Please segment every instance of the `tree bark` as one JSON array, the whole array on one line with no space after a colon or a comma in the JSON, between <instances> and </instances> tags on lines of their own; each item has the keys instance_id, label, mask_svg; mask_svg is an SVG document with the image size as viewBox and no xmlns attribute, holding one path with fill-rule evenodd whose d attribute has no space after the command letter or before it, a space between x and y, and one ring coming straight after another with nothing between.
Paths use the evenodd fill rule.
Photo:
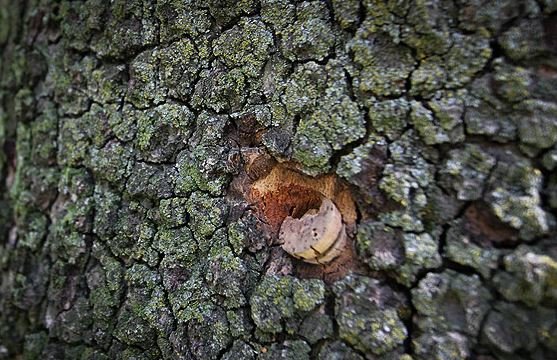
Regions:
<instances>
[{"instance_id":1,"label":"tree bark","mask_svg":"<svg viewBox=\"0 0 557 360\"><path fill-rule=\"evenodd\" d=\"M557 205L557 2L552 0L326 1L262 0L116 0L110 1L0 0L0 278L0 359L54 359L557 359L557 244L555 216Z\"/></svg>"}]
</instances>

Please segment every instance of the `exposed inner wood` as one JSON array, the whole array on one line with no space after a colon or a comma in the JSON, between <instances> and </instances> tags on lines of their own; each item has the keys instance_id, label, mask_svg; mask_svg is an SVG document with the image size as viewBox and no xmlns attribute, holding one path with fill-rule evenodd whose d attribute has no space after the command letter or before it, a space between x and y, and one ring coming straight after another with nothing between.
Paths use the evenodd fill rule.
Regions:
<instances>
[{"instance_id":1,"label":"exposed inner wood","mask_svg":"<svg viewBox=\"0 0 557 360\"><path fill-rule=\"evenodd\" d=\"M295 272L298 277L318 277L330 281L340 278L350 271L357 271L361 266L358 261L353 246L353 238L355 231L357 216L356 206L349 187L339 178L335 175L326 175L314 178L300 173L289 163L275 163L271 170L265 172L264 176L252 182L247 194L248 201L256 208L259 214L268 224L274 235L278 235L282 223L288 216L299 219L306 213L317 213L324 199L330 199L341 213L345 236L334 244L325 254L321 254L324 260L310 263L299 260L295 261Z\"/></svg>"},{"instance_id":2,"label":"exposed inner wood","mask_svg":"<svg viewBox=\"0 0 557 360\"><path fill-rule=\"evenodd\" d=\"M342 214L343 221L350 227L354 226L357 216L355 204L349 189L337 176L330 175L314 178L299 173L284 164L279 164L272 169L268 175L254 182L249 195L253 203L258 203L266 219L277 231L285 218L289 215L296 218L300 218L310 209L318 210L324 197L332 200Z\"/></svg>"}]
</instances>

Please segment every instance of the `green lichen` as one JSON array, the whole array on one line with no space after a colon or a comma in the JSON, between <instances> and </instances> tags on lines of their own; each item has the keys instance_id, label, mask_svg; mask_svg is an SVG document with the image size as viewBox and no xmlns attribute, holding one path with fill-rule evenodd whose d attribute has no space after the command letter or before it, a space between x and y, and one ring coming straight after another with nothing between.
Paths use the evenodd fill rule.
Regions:
<instances>
[{"instance_id":1,"label":"green lichen","mask_svg":"<svg viewBox=\"0 0 557 360\"><path fill-rule=\"evenodd\" d=\"M162 87L168 88L168 95L187 101L193 90L193 84L202 65L205 63L202 51L196 47L195 43L187 39L181 39L166 47L162 48L158 51L157 55L160 60L160 66L159 75Z\"/></svg>"},{"instance_id":2,"label":"green lichen","mask_svg":"<svg viewBox=\"0 0 557 360\"><path fill-rule=\"evenodd\" d=\"M127 297L123 308L128 311L131 318L140 319L145 322L145 331L150 334L154 331L161 335L168 335L172 327L173 321L173 315L167 305L166 295L163 289L162 278L157 272L150 270L147 266L136 264L127 270L125 277L129 287Z\"/></svg>"},{"instance_id":3,"label":"green lichen","mask_svg":"<svg viewBox=\"0 0 557 360\"><path fill-rule=\"evenodd\" d=\"M89 49L91 38L95 30L100 30L102 25L102 14L105 10L104 3L97 1L93 1L87 5L68 1L62 1L60 8L60 12L59 16L64 20L61 25L62 35L67 46L80 51L84 51Z\"/></svg>"},{"instance_id":4,"label":"green lichen","mask_svg":"<svg viewBox=\"0 0 557 360\"><path fill-rule=\"evenodd\" d=\"M438 56L432 56L423 60L412 74L410 80L411 88L410 92L414 95L428 95L442 88L447 81L447 72L444 66L444 63L442 58Z\"/></svg>"},{"instance_id":5,"label":"green lichen","mask_svg":"<svg viewBox=\"0 0 557 360\"><path fill-rule=\"evenodd\" d=\"M512 66L506 63L502 58L499 58L494 61L496 71L493 77L497 88L496 87L497 94L507 101L514 103L525 100L529 97L533 79L531 73L525 68L517 66Z\"/></svg>"},{"instance_id":6,"label":"green lichen","mask_svg":"<svg viewBox=\"0 0 557 360\"><path fill-rule=\"evenodd\" d=\"M517 118L518 138L525 145L543 149L553 146L557 141L557 121L555 120L557 115L557 106L553 103L537 100L533 100L529 99L522 102L516 106L518 111Z\"/></svg>"},{"instance_id":7,"label":"green lichen","mask_svg":"<svg viewBox=\"0 0 557 360\"><path fill-rule=\"evenodd\" d=\"M159 230L154 238L152 246L160 252L164 257L161 263L161 266L165 267L176 264L193 264L197 258L198 252L198 246L190 230L186 227L179 227L181 228L171 229L164 228Z\"/></svg>"},{"instance_id":8,"label":"green lichen","mask_svg":"<svg viewBox=\"0 0 557 360\"><path fill-rule=\"evenodd\" d=\"M109 232L104 232L102 227L109 224L98 222L94 224L100 233L113 253L129 262L132 259L142 259L153 267L158 261L158 254L151 247L152 240L156 232L154 223L146 219L146 209L136 202L124 202L121 207L114 210L98 209L104 212L105 217L103 221L111 221L116 224L116 228ZM104 199L108 200L108 206L119 203L109 195Z\"/></svg>"},{"instance_id":9,"label":"green lichen","mask_svg":"<svg viewBox=\"0 0 557 360\"><path fill-rule=\"evenodd\" d=\"M169 199L164 199L160 201L159 211L161 220L163 224L169 227L177 227L185 225L188 217L188 213L186 208L187 204L187 199L183 198L171 198Z\"/></svg>"},{"instance_id":10,"label":"green lichen","mask_svg":"<svg viewBox=\"0 0 557 360\"><path fill-rule=\"evenodd\" d=\"M222 26L225 26L238 17L252 13L256 9L257 2L253 0L242 0L238 1L232 0L209 0L207 4L210 10L212 16L216 19L218 24Z\"/></svg>"},{"instance_id":11,"label":"green lichen","mask_svg":"<svg viewBox=\"0 0 557 360\"><path fill-rule=\"evenodd\" d=\"M462 359L470 356L470 341L463 335L456 332L452 332L441 335L430 333L425 333L413 339L412 344L416 354L416 359L429 359L432 355L436 359L443 360Z\"/></svg>"},{"instance_id":12,"label":"green lichen","mask_svg":"<svg viewBox=\"0 0 557 360\"><path fill-rule=\"evenodd\" d=\"M176 264L170 264L163 269L163 280L164 286L168 294L168 298L173 315L179 323L187 323L192 320L203 321L203 317L210 313L214 306L210 300L213 294L212 289L205 284L203 279L205 274L202 268L202 264L197 263L187 269L183 264L178 263Z\"/></svg>"},{"instance_id":13,"label":"green lichen","mask_svg":"<svg viewBox=\"0 0 557 360\"><path fill-rule=\"evenodd\" d=\"M296 160L305 166L307 172L314 175L328 171L330 169L329 160L333 153L331 146L326 140L324 132L317 124L309 122L303 122L298 126L296 134L296 142L292 145L295 147L294 158Z\"/></svg>"},{"instance_id":14,"label":"green lichen","mask_svg":"<svg viewBox=\"0 0 557 360\"><path fill-rule=\"evenodd\" d=\"M255 324L260 331L270 333L277 333L283 330L282 321L291 319L304 314L324 303L324 290L323 283L319 280L301 280L288 276L283 277L273 276L266 276L259 284L250 300L252 318Z\"/></svg>"},{"instance_id":15,"label":"green lichen","mask_svg":"<svg viewBox=\"0 0 557 360\"><path fill-rule=\"evenodd\" d=\"M375 101L370 105L369 113L369 117L374 130L381 133L385 134L385 136L391 140L394 140L400 136L407 126L410 107L407 101L402 99L395 99L397 100Z\"/></svg>"},{"instance_id":16,"label":"green lichen","mask_svg":"<svg viewBox=\"0 0 557 360\"><path fill-rule=\"evenodd\" d=\"M296 311L307 312L314 308L318 305L323 303L324 301L325 290L324 285L321 281L313 280L309 280L302 282L294 282L292 289L292 297Z\"/></svg>"},{"instance_id":17,"label":"green lichen","mask_svg":"<svg viewBox=\"0 0 557 360\"><path fill-rule=\"evenodd\" d=\"M223 33L213 44L213 54L230 68L240 67L246 75L253 77L258 75L268 55L273 44L273 38L272 33L268 30L263 22L251 19L242 19L238 24L231 29Z\"/></svg>"},{"instance_id":18,"label":"green lichen","mask_svg":"<svg viewBox=\"0 0 557 360\"><path fill-rule=\"evenodd\" d=\"M320 99L327 86L327 69L312 61L308 63L298 66L290 77L290 80L283 97L283 101L288 112L294 114L309 112L317 107Z\"/></svg>"},{"instance_id":19,"label":"green lichen","mask_svg":"<svg viewBox=\"0 0 557 360\"><path fill-rule=\"evenodd\" d=\"M463 100L467 94L467 92L463 90L457 91L442 91L436 92L432 98L427 104L432 111L434 116L439 124L440 130L446 132L451 143L461 142L465 139L464 134L464 130L463 117L465 108Z\"/></svg>"},{"instance_id":20,"label":"green lichen","mask_svg":"<svg viewBox=\"0 0 557 360\"><path fill-rule=\"evenodd\" d=\"M271 26L274 33L278 34L283 33L287 26L292 24L296 19L296 6L288 1L286 0L261 0L261 16L263 21Z\"/></svg>"},{"instance_id":21,"label":"green lichen","mask_svg":"<svg viewBox=\"0 0 557 360\"><path fill-rule=\"evenodd\" d=\"M210 237L217 229L223 225L226 215L227 208L223 200L219 198L213 198L201 192L194 192L189 198L185 204L184 215L186 208L190 218L190 227L195 237L200 241L201 239Z\"/></svg>"},{"instance_id":22,"label":"green lichen","mask_svg":"<svg viewBox=\"0 0 557 360\"><path fill-rule=\"evenodd\" d=\"M450 140L448 135L436 122L432 112L425 107L420 103L414 100L411 104L411 110L410 120L423 140L428 145L449 142Z\"/></svg>"},{"instance_id":23,"label":"green lichen","mask_svg":"<svg viewBox=\"0 0 557 360\"><path fill-rule=\"evenodd\" d=\"M91 79L88 83L88 91L92 99L98 103L111 104L119 102L124 96L126 88L125 87L125 66L121 65L104 65L106 66L101 66L91 72Z\"/></svg>"},{"instance_id":24,"label":"green lichen","mask_svg":"<svg viewBox=\"0 0 557 360\"><path fill-rule=\"evenodd\" d=\"M415 65L415 61L409 49L401 44L397 44L386 34L374 31L374 26L366 21L359 28L354 39L349 44L350 50L354 55L353 59L360 69L354 79L354 87L361 93L363 98L370 94L378 96L398 96L404 93L407 80L414 69Z\"/></svg>"},{"instance_id":25,"label":"green lichen","mask_svg":"<svg viewBox=\"0 0 557 360\"><path fill-rule=\"evenodd\" d=\"M243 70L239 68L228 70L222 65L209 70L202 70L199 76L199 80L196 85L193 93L191 103L196 108L207 108L218 113L239 111L245 103L246 97L246 87L251 83L246 77Z\"/></svg>"},{"instance_id":26,"label":"green lichen","mask_svg":"<svg viewBox=\"0 0 557 360\"><path fill-rule=\"evenodd\" d=\"M102 36L96 37L90 46L99 56L103 57L124 58L147 46L154 44L156 40L157 28L155 22L155 18L151 16L153 12L154 5L144 0L123 1L119 0L110 4L108 12L108 18L102 29Z\"/></svg>"},{"instance_id":27,"label":"green lichen","mask_svg":"<svg viewBox=\"0 0 557 360\"><path fill-rule=\"evenodd\" d=\"M124 145L117 141L110 141L101 149L92 148L90 151L87 163L88 167L92 170L95 175L119 186L123 185L122 181L129 176L133 163L133 151L131 147L127 145Z\"/></svg>"},{"instance_id":28,"label":"green lichen","mask_svg":"<svg viewBox=\"0 0 557 360\"><path fill-rule=\"evenodd\" d=\"M201 6L199 6L194 2L187 2L171 0L163 0L156 3L155 13L161 24L160 33L161 41L166 42L181 38L185 35L192 37L197 37L209 29L211 23L209 12Z\"/></svg>"},{"instance_id":29,"label":"green lichen","mask_svg":"<svg viewBox=\"0 0 557 360\"><path fill-rule=\"evenodd\" d=\"M229 180L228 174L222 174L226 164L227 149L221 146L200 145L194 147L194 151L182 151L177 158L177 164L178 176L176 185L177 193L186 194L198 189L214 195L222 194Z\"/></svg>"},{"instance_id":30,"label":"green lichen","mask_svg":"<svg viewBox=\"0 0 557 360\"><path fill-rule=\"evenodd\" d=\"M464 35L457 33L453 34L451 41L456 45L451 47L445 58L447 73L447 85L451 87L456 87L466 85L473 79L476 74L480 73L491 57L493 52L490 46L487 32L480 31L476 34L472 35Z\"/></svg>"},{"instance_id":31,"label":"green lichen","mask_svg":"<svg viewBox=\"0 0 557 360\"><path fill-rule=\"evenodd\" d=\"M80 165L85 158L87 154L90 143L90 139L88 138L88 134L84 131L83 120L79 119L70 119L66 118L61 120L61 126L59 138L60 145L58 155L59 163L72 166Z\"/></svg>"},{"instance_id":32,"label":"green lichen","mask_svg":"<svg viewBox=\"0 0 557 360\"><path fill-rule=\"evenodd\" d=\"M232 337L237 338L241 338L247 341L250 337L254 326L253 325L249 312L244 309L233 310L227 311L227 318L229 323L230 333Z\"/></svg>"},{"instance_id":33,"label":"green lichen","mask_svg":"<svg viewBox=\"0 0 557 360\"><path fill-rule=\"evenodd\" d=\"M227 246L216 246L211 249L207 263L208 269L206 276L206 280L209 285L213 287L215 293L224 298L223 302L223 306L227 308L238 308L245 305L247 302L243 293L244 287L244 280L246 272L246 267L242 259L235 256L231 248Z\"/></svg>"},{"instance_id":34,"label":"green lichen","mask_svg":"<svg viewBox=\"0 0 557 360\"><path fill-rule=\"evenodd\" d=\"M177 172L174 166L170 165L157 165L147 164L143 162L136 162L131 171L135 175L130 177L129 177L126 183L126 193L134 197L143 197L151 199L163 199L173 197L175 194L174 190L177 179Z\"/></svg>"},{"instance_id":35,"label":"green lichen","mask_svg":"<svg viewBox=\"0 0 557 360\"><path fill-rule=\"evenodd\" d=\"M352 30L356 27L359 21L360 2L356 0L350 0L346 1L342 0L333 0L332 4L336 21L343 29Z\"/></svg>"},{"instance_id":36,"label":"green lichen","mask_svg":"<svg viewBox=\"0 0 557 360\"><path fill-rule=\"evenodd\" d=\"M0 1L0 239L0 358L95 359L256 359L457 359L480 356L500 359L553 358L557 348L556 276L553 210L557 209L557 160L555 26L555 0L447 1L186 0L41 1L21 2ZM350 224L346 204L336 196L356 252L347 264L342 258L326 266L312 266L287 258L269 225L270 202L241 199L251 183L238 184L244 163L237 164L237 155L257 152L313 177L325 174L342 178L333 192L349 190L355 205L356 224Z\"/></svg>"},{"instance_id":37,"label":"green lichen","mask_svg":"<svg viewBox=\"0 0 557 360\"><path fill-rule=\"evenodd\" d=\"M417 54L420 59L433 55L444 54L451 47L450 15L454 10L453 4L447 3L441 3L431 4L426 1L417 1L415 4L403 6L398 9L398 16L406 16L406 22L410 29L403 31L402 36L403 41L412 47L416 49ZM402 11L407 8L409 10L406 14ZM394 7L396 3L392 3L391 7Z\"/></svg>"},{"instance_id":38,"label":"green lichen","mask_svg":"<svg viewBox=\"0 0 557 360\"><path fill-rule=\"evenodd\" d=\"M411 174L397 171L396 167L391 164L387 164L384 171L382 180L381 178L380 188L388 194L391 198L399 203L403 206L408 207L410 204L410 193L421 190L419 184ZM421 205L425 205L424 199L423 195L419 200Z\"/></svg>"},{"instance_id":39,"label":"green lichen","mask_svg":"<svg viewBox=\"0 0 557 360\"><path fill-rule=\"evenodd\" d=\"M134 314L128 306L126 306L119 312L117 324L114 330L114 335L116 339L128 345L136 346L142 348L152 346L154 345L156 335L153 329L149 327L146 321Z\"/></svg>"},{"instance_id":40,"label":"green lichen","mask_svg":"<svg viewBox=\"0 0 557 360\"><path fill-rule=\"evenodd\" d=\"M283 329L281 322L282 319L292 317L294 313L294 305L291 296L291 288L293 279L289 277L265 277L259 284L250 300L252 318L258 329L264 332L275 333L280 333Z\"/></svg>"}]
</instances>

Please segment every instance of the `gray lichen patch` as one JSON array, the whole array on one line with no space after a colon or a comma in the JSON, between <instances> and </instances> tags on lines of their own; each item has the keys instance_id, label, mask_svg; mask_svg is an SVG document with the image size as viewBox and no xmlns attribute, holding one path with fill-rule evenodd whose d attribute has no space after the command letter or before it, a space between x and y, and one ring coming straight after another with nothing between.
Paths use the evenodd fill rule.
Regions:
<instances>
[{"instance_id":1,"label":"gray lichen patch","mask_svg":"<svg viewBox=\"0 0 557 360\"><path fill-rule=\"evenodd\" d=\"M335 60L330 60L325 67L314 62L309 62L296 68L291 80L282 98L289 115L300 119L292 144L293 159L301 163L304 171L311 175L317 175L327 172L330 168L330 160L334 152L341 149L348 144L363 138L366 132L365 121L360 107L351 99L348 84L350 80L342 69L343 63Z\"/></svg>"},{"instance_id":2,"label":"gray lichen patch","mask_svg":"<svg viewBox=\"0 0 557 360\"><path fill-rule=\"evenodd\" d=\"M379 356L387 356L392 352L400 351L403 342L407 335L408 331L401 318L405 304L401 299L400 295L387 288L377 281L368 278L352 275L334 285L334 292L338 297L335 303L335 310L338 314L337 319L339 327L339 333L341 338L356 349L364 353L369 353Z\"/></svg>"},{"instance_id":3,"label":"gray lichen patch","mask_svg":"<svg viewBox=\"0 0 557 360\"><path fill-rule=\"evenodd\" d=\"M457 273L451 270L438 274L431 273L421 280L417 288L412 290L413 299L412 301L418 313L415 321L420 330L425 331L429 330L433 331L446 332L454 331L476 336L480 331L483 319L490 307L491 294L483 285L477 275L469 276Z\"/></svg>"},{"instance_id":4,"label":"gray lichen patch","mask_svg":"<svg viewBox=\"0 0 557 360\"><path fill-rule=\"evenodd\" d=\"M334 29L330 21L327 5L318 1L308 1L296 5L294 22L281 24L283 28L277 31L280 37L281 50L284 57L292 61L306 61L310 60L321 61L330 55L337 40ZM282 16L279 9L272 9L278 12L277 16Z\"/></svg>"},{"instance_id":5,"label":"gray lichen patch","mask_svg":"<svg viewBox=\"0 0 557 360\"><path fill-rule=\"evenodd\" d=\"M464 230L466 226L464 222L458 221L453 224L447 233L446 245L444 246L445 256L456 263L464 266L468 266L476 270L485 279L489 279L494 270L499 267L500 250L489 247L483 247L474 243L475 237Z\"/></svg>"},{"instance_id":6,"label":"gray lichen patch","mask_svg":"<svg viewBox=\"0 0 557 360\"><path fill-rule=\"evenodd\" d=\"M483 150L480 146L474 145L467 145L462 149L455 149L450 151L448 158L442 172L444 178L443 183L457 192L457 199L467 201L480 199L484 194L486 182L492 170L496 164L496 158Z\"/></svg>"},{"instance_id":7,"label":"gray lichen patch","mask_svg":"<svg viewBox=\"0 0 557 360\"><path fill-rule=\"evenodd\" d=\"M487 316L481 339L489 348L504 354L512 353L520 349L531 350L540 345L555 349L555 345L553 340L554 330L551 330L555 323L555 310L541 307L535 309L527 308L517 304L502 302L497 302ZM509 328L512 331L504 331ZM536 336L536 334L541 334L541 336Z\"/></svg>"},{"instance_id":8,"label":"gray lichen patch","mask_svg":"<svg viewBox=\"0 0 557 360\"><path fill-rule=\"evenodd\" d=\"M135 112L135 116L138 128L136 138L136 145L142 160L155 163L170 162L175 159L177 153L185 147L192 128L193 114L187 107L172 103L168 103L156 107L152 110L144 112Z\"/></svg>"},{"instance_id":9,"label":"gray lichen patch","mask_svg":"<svg viewBox=\"0 0 557 360\"><path fill-rule=\"evenodd\" d=\"M490 178L487 198L496 216L503 221L519 231L522 238L528 241L534 237L548 233L554 221L553 216L542 209L540 195L542 176L540 170L533 168L528 160L516 157L510 156L508 161L500 161L495 168Z\"/></svg>"},{"instance_id":10,"label":"gray lichen patch","mask_svg":"<svg viewBox=\"0 0 557 360\"><path fill-rule=\"evenodd\" d=\"M520 301L530 306L535 306L540 303L549 304L555 304L557 300L555 286L557 279L557 263L554 258L543 254L525 246L521 246L512 253L504 257L503 260L505 271L498 271L493 280L496 287L506 300L513 301Z\"/></svg>"}]
</instances>

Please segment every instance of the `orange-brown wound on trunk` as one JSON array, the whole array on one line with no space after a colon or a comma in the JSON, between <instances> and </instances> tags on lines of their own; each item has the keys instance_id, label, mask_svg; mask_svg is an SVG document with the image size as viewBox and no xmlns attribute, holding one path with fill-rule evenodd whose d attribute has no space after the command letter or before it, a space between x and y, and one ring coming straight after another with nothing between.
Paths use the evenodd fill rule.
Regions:
<instances>
[{"instance_id":1,"label":"orange-brown wound on trunk","mask_svg":"<svg viewBox=\"0 0 557 360\"><path fill-rule=\"evenodd\" d=\"M294 270L295 275L304 278L321 278L326 281L336 281L352 271L364 271L353 249L352 240L355 230L357 217L356 206L349 188L347 184L337 176L332 174L319 177L310 177L296 171L293 164L271 162L265 171L254 174L249 174L249 179L246 183L246 187L241 187L249 202L255 206L256 210L267 225L270 232L277 236L278 240L286 242L279 234L281 226L287 217L300 219L305 215L318 214L322 205L330 201L342 216L342 228L333 245L328 248L326 252L312 259L307 259L297 255L297 249L286 250L291 255L303 260L295 263Z\"/></svg>"},{"instance_id":2,"label":"orange-brown wound on trunk","mask_svg":"<svg viewBox=\"0 0 557 360\"><path fill-rule=\"evenodd\" d=\"M334 175L327 175L315 178L304 175L283 164L278 164L264 177L254 182L249 195L253 203L255 203L267 222L278 232L279 228L286 217L300 218L309 210L313 209L318 211L324 199L330 199L336 206L340 212L344 223L350 228L354 226L357 215L355 205L348 187Z\"/></svg>"}]
</instances>

